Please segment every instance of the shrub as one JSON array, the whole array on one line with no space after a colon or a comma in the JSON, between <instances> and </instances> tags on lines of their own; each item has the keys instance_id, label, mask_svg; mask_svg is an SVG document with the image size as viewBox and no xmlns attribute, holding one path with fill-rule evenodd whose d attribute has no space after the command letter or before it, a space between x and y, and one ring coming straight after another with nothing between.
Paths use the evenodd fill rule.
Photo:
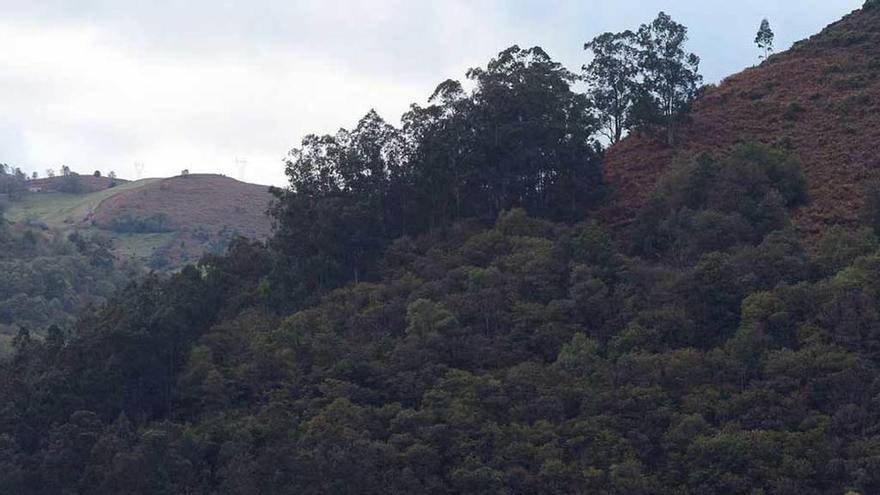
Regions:
<instances>
[{"instance_id":1,"label":"shrub","mask_svg":"<svg viewBox=\"0 0 880 495\"><path fill-rule=\"evenodd\" d=\"M74 194L79 194L83 192L83 187L79 175L71 173L71 174L62 177L57 191Z\"/></svg>"},{"instance_id":2,"label":"shrub","mask_svg":"<svg viewBox=\"0 0 880 495\"><path fill-rule=\"evenodd\" d=\"M127 214L115 218L108 223L102 226L105 229L120 233L159 233L172 231L168 218L164 213L157 213L147 217L138 217Z\"/></svg>"},{"instance_id":3,"label":"shrub","mask_svg":"<svg viewBox=\"0 0 880 495\"><path fill-rule=\"evenodd\" d=\"M784 120L791 121L796 120L799 114L805 111L802 105L798 102L792 102L787 106L783 112L782 116Z\"/></svg>"},{"instance_id":4,"label":"shrub","mask_svg":"<svg viewBox=\"0 0 880 495\"><path fill-rule=\"evenodd\" d=\"M674 167L661 178L651 198L636 220L633 237L634 245L641 254L670 256L683 260L691 260L700 253L716 250L723 250L737 245L759 242L765 234L787 226L788 216L786 208L796 206L806 201L806 181L797 163L778 151L760 145L745 145L737 148L721 160L703 154L692 161Z\"/></svg>"}]
</instances>

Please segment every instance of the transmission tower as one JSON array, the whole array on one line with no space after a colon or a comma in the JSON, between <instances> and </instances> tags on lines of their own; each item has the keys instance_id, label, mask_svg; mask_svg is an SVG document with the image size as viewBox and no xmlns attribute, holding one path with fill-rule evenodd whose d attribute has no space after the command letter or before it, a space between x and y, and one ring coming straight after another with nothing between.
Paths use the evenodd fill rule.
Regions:
<instances>
[{"instance_id":1,"label":"transmission tower","mask_svg":"<svg viewBox=\"0 0 880 495\"><path fill-rule=\"evenodd\" d=\"M135 161L134 166L136 177L136 179L141 179L144 172L145 166L143 162L136 162Z\"/></svg>"},{"instance_id":2,"label":"transmission tower","mask_svg":"<svg viewBox=\"0 0 880 495\"><path fill-rule=\"evenodd\" d=\"M237 168L239 180L244 181L247 168L248 164L248 160L245 158L234 157L236 158L234 160Z\"/></svg>"}]
</instances>

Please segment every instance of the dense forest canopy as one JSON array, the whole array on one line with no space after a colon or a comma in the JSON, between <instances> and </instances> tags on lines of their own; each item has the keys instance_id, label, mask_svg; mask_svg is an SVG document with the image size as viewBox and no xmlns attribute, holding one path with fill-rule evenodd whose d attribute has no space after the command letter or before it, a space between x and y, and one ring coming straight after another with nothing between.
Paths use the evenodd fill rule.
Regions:
<instances>
[{"instance_id":1,"label":"dense forest canopy","mask_svg":"<svg viewBox=\"0 0 880 495\"><path fill-rule=\"evenodd\" d=\"M484 66L466 72L474 88L467 92L459 81L447 80L438 86L426 107L415 105L403 116L401 129L395 128L371 110L353 130L342 129L335 135L307 136L285 164L291 187L274 191L279 199L273 211L277 228L272 244L284 268L273 272L273 292L300 301L350 280L358 281L373 268L388 243L403 235L419 235L461 219L474 218L491 221L503 210L523 207L529 214L558 221L575 221L602 198L600 129L613 127L613 141L632 127L648 133L657 127L664 128L670 145L674 143L675 125L697 91L699 58L684 51L688 30L661 12L654 22L641 26L637 34L601 35L585 46L596 54L584 73L591 89L587 95L576 92L572 85L582 78L563 67L539 47L525 49L512 45Z\"/></svg>"},{"instance_id":2,"label":"dense forest canopy","mask_svg":"<svg viewBox=\"0 0 880 495\"><path fill-rule=\"evenodd\" d=\"M208 257L168 278L152 276L130 286L67 331L55 326L41 339L22 329L14 340L14 355L0 364L0 493L250 494L403 493L811 494L880 492L880 353L880 247L876 230L880 193L867 196L864 228L829 228L819 239L806 240L790 224L791 211L811 200L797 159L785 151L755 143L672 163L630 229L611 232L585 213L602 204L600 127L616 134L625 120L597 110L597 101L572 89L575 76L538 48L512 47L468 74L473 90L451 80L440 84L427 106L413 105L398 129L371 112L352 130L306 138L285 163L291 187L276 191L276 234L267 245L236 239L225 254ZM632 105L654 102L657 114L680 119L696 84L696 60L676 42L651 64L680 63L682 78L660 95L654 84L634 89ZM653 46L658 29L683 43L684 29L663 14L636 34L604 35L593 42L593 51L633 35L641 46ZM654 71L635 60L632 76L641 81ZM660 120L658 138L668 144L675 128Z\"/></svg>"},{"instance_id":3,"label":"dense forest canopy","mask_svg":"<svg viewBox=\"0 0 880 495\"><path fill-rule=\"evenodd\" d=\"M484 68L471 69L467 75L476 88L467 93L459 82L450 80L439 85L426 108L414 104L397 130L372 111L351 131L343 129L333 136L309 136L290 155L287 168L291 189L277 192L279 200L274 212L279 227L272 243L290 269L285 279L298 295L333 287L348 279L357 281L371 268L390 241L404 235L418 235L462 218L494 218L501 211L518 205L533 214L556 219L572 219L601 196L600 149L593 136L597 125L585 96L571 90L576 76L554 61L540 48L523 49L514 46L501 53Z\"/></svg>"}]
</instances>

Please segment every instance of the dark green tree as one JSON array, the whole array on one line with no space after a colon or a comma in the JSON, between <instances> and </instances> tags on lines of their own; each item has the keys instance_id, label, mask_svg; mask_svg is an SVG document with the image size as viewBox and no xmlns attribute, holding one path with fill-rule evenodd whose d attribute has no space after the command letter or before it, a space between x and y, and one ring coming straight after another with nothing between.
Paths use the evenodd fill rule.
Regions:
<instances>
[{"instance_id":1,"label":"dark green tree","mask_svg":"<svg viewBox=\"0 0 880 495\"><path fill-rule=\"evenodd\" d=\"M761 23L755 39L755 43L761 52L760 59L767 59L773 50L773 47L775 35L771 28L768 19L763 19Z\"/></svg>"},{"instance_id":2,"label":"dark green tree","mask_svg":"<svg viewBox=\"0 0 880 495\"><path fill-rule=\"evenodd\" d=\"M637 52L635 46L636 37L630 30L620 33L604 33L584 45L584 49L592 52L594 58L583 67L585 79L589 87L588 95L597 110L602 127L602 131L612 144L619 142L630 123L630 113L634 98L639 70L637 63Z\"/></svg>"},{"instance_id":3,"label":"dark green tree","mask_svg":"<svg viewBox=\"0 0 880 495\"><path fill-rule=\"evenodd\" d=\"M477 155L486 163L478 172L478 182L484 186L488 210L480 213L496 216L502 210L514 207L523 207L531 213L559 218L574 215L587 203L597 198L600 192L601 174L593 135L598 123L591 117L587 97L573 92L571 85L576 79L575 75L553 60L539 47L524 49L514 46L502 52L484 68L471 69L467 76L478 84L473 96L475 111L473 123L479 140Z\"/></svg>"},{"instance_id":4,"label":"dark green tree","mask_svg":"<svg viewBox=\"0 0 880 495\"><path fill-rule=\"evenodd\" d=\"M686 114L702 80L698 72L700 60L698 56L685 50L685 44L688 40L686 27L676 22L667 14L660 12L655 20L640 27L636 35L639 48L639 66L642 72L642 83L634 119L639 125L646 126L660 124L665 128L667 145L675 146L676 127L681 118Z\"/></svg>"}]
</instances>

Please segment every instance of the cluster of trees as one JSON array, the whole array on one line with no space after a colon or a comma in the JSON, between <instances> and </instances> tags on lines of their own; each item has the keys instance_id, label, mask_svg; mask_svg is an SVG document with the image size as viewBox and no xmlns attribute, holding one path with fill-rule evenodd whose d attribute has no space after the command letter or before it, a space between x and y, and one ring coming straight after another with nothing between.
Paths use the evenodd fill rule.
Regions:
<instances>
[{"instance_id":1,"label":"cluster of trees","mask_svg":"<svg viewBox=\"0 0 880 495\"><path fill-rule=\"evenodd\" d=\"M584 68L585 79L589 87L589 95L598 111L605 135L614 145L631 129L648 129L659 126L665 127L667 143L671 146L675 144L676 125L685 115L703 80L698 71L700 60L695 54L686 51L687 29L662 11L653 22L642 25L636 32L604 33L583 46L593 53L593 59Z\"/></svg>"},{"instance_id":2,"label":"cluster of trees","mask_svg":"<svg viewBox=\"0 0 880 495\"><path fill-rule=\"evenodd\" d=\"M378 259L385 246L397 237L427 232L463 218L493 218L504 209L521 206L533 214L556 219L573 219L601 195L600 149L594 138L596 126L587 98L571 89L576 76L554 61L540 48L522 49L515 46L502 52L484 68L471 69L467 74L475 89L466 92L459 82L450 80L440 84L427 107L413 105L398 130L370 111L353 130L342 130L331 136L308 136L299 148L292 150L286 169L291 188L275 191L279 200L273 212L278 223L273 243L288 271L275 287L280 295L294 298L338 286L341 281L362 279Z\"/></svg>"},{"instance_id":3,"label":"cluster of trees","mask_svg":"<svg viewBox=\"0 0 880 495\"><path fill-rule=\"evenodd\" d=\"M0 356L9 352L8 341L21 327L32 329L36 335L43 335L47 328L53 325L69 328L81 313L104 304L109 298L133 279L141 271L137 264L116 262L107 240L75 234L67 235L24 225L9 226L0 213Z\"/></svg>"},{"instance_id":4,"label":"cluster of trees","mask_svg":"<svg viewBox=\"0 0 880 495\"><path fill-rule=\"evenodd\" d=\"M30 177L20 168L0 163L0 205L4 200L11 201L17 201L28 191L27 181L39 179L39 173L34 171ZM57 186L57 191L77 194L81 193L85 190L78 174L71 170L69 166L63 165L61 169L61 177ZM112 170L107 176L110 180L108 187L115 187L117 175ZM51 178L57 177L54 169L46 169L46 177ZM92 175L97 178L103 177L101 171L97 170Z\"/></svg>"},{"instance_id":5,"label":"cluster of trees","mask_svg":"<svg viewBox=\"0 0 880 495\"><path fill-rule=\"evenodd\" d=\"M864 217L875 229L831 228L810 248L790 224L789 211L808 200L806 182L796 160L767 146L749 145L671 165L630 230L612 233L582 216L583 207L601 200L599 127L610 120L591 111L599 99L572 91L575 76L538 49L511 47L483 68L470 70L471 90L452 80L440 85L427 107L413 106L398 130L371 112L352 130L307 138L286 163L291 188L276 191L276 233L267 245L235 239L223 255L211 255L167 278L151 276L118 292L105 306L68 327L50 326L42 339L23 328L12 340L13 355L0 364L0 493L252 494L397 493L807 494L880 492L880 238L880 192L869 193ZM628 80L637 82L617 123L645 121L644 104L673 125L696 82L696 59L682 49L687 31L663 14L636 33L599 37L590 45L599 60L635 62ZM684 69L684 86L661 78ZM23 240L7 229L0 239Z\"/></svg>"},{"instance_id":6,"label":"cluster of trees","mask_svg":"<svg viewBox=\"0 0 880 495\"><path fill-rule=\"evenodd\" d=\"M613 142L631 126L646 130L663 125L672 143L675 127L697 91L699 58L684 50L688 30L661 12L654 22L641 26L637 33L604 34L586 46L596 54L585 74L591 88L587 95L576 92L572 86L581 78L550 58L541 48L509 47L485 66L467 71L473 90L465 90L459 81L448 80L439 85L426 106L414 105L403 117L400 129L389 124L373 111L366 115L353 130L341 130L334 135L308 135L300 147L292 150L286 168L291 187L275 191L279 200L273 211L278 231L272 241L275 251L283 254L272 291L285 300L302 301L307 294L320 294L349 280L358 281L374 270L386 246L399 236L422 234L464 218L480 218L490 222L505 209L522 208L532 215L559 221L571 221L581 218L585 210L602 198L600 128L610 129Z\"/></svg>"},{"instance_id":7,"label":"cluster of trees","mask_svg":"<svg viewBox=\"0 0 880 495\"><path fill-rule=\"evenodd\" d=\"M880 489L877 383L880 352L880 245L873 231L832 229L810 251L787 223L788 208L806 199L797 165L785 156L760 146L745 146L726 156L700 158L673 168L641 215L640 226L657 218L676 223L671 239L694 238L684 257L659 232L636 228L627 242L617 242L595 222L556 223L517 209L501 212L491 227L467 218L423 234L399 238L384 251L377 281L336 288L311 307L291 314L275 312L268 281L279 267L274 249L238 239L224 256L211 256L164 281L152 277L120 293L111 303L67 333L54 329L41 341L24 331L16 337L14 358L0 365L0 490L11 493L432 493L784 494L875 493Z\"/></svg>"},{"instance_id":8,"label":"cluster of trees","mask_svg":"<svg viewBox=\"0 0 880 495\"><path fill-rule=\"evenodd\" d=\"M163 213L157 213L147 216L140 216L129 214L125 214L114 217L109 221L100 225L101 228L118 233L158 233L169 232L173 230L167 215Z\"/></svg>"},{"instance_id":9,"label":"cluster of trees","mask_svg":"<svg viewBox=\"0 0 880 495\"><path fill-rule=\"evenodd\" d=\"M686 263L708 250L715 250L743 241L756 242L771 232L787 228L788 209L803 204L807 199L805 178L798 164L783 153L758 145L745 145L735 149L725 156L717 158L704 154L684 163L672 165L664 178L660 180L634 225L633 239L637 239L636 252L650 259L660 259L672 263Z\"/></svg>"},{"instance_id":10,"label":"cluster of trees","mask_svg":"<svg viewBox=\"0 0 880 495\"><path fill-rule=\"evenodd\" d=\"M641 25L637 31L625 31L617 33L603 33L584 45L584 49L592 53L591 62L583 67L583 77L589 87L588 96L593 104L601 124L601 133L612 145L618 142L631 130L648 131L659 127L665 129L667 145L674 146L677 124L686 117L693 99L699 91L702 79L699 73L700 57L686 50L688 28L676 22L667 14L661 12L653 22ZM762 19L754 42L761 52L760 59L767 59L772 52L775 36L767 19Z\"/></svg>"},{"instance_id":11,"label":"cluster of trees","mask_svg":"<svg viewBox=\"0 0 880 495\"><path fill-rule=\"evenodd\" d=\"M19 168L10 166L4 163L0 163L0 210L5 209L5 203L9 201L18 201L27 191L27 175Z\"/></svg>"}]
</instances>

